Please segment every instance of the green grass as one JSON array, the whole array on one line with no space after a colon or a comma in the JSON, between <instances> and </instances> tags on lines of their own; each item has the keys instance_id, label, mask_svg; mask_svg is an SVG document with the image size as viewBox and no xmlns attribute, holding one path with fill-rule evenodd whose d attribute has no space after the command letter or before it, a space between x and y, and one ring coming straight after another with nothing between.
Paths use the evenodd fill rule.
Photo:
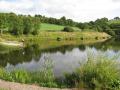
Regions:
<instances>
[{"instance_id":1,"label":"green grass","mask_svg":"<svg viewBox=\"0 0 120 90\"><path fill-rule=\"evenodd\" d=\"M44 23L41 23L41 25L40 30L45 31L55 31L53 30L59 31L63 29L65 27L63 26L57 25Z\"/></svg>"},{"instance_id":2,"label":"green grass","mask_svg":"<svg viewBox=\"0 0 120 90\"><path fill-rule=\"evenodd\" d=\"M57 25L53 24L41 23L41 25L40 30L43 31L59 31L64 30L62 29L66 26ZM76 27L71 27L76 31L82 31L80 29Z\"/></svg>"}]
</instances>

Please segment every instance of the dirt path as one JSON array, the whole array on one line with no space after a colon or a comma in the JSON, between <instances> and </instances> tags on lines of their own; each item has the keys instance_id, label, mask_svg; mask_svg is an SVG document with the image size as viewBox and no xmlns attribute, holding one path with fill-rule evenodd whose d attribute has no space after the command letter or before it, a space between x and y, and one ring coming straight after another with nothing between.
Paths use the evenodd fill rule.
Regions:
<instances>
[{"instance_id":1,"label":"dirt path","mask_svg":"<svg viewBox=\"0 0 120 90\"><path fill-rule=\"evenodd\" d=\"M18 46L22 47L23 45L23 43L22 42L12 41L4 41L0 42L0 44L11 46Z\"/></svg>"},{"instance_id":2,"label":"dirt path","mask_svg":"<svg viewBox=\"0 0 120 90\"><path fill-rule=\"evenodd\" d=\"M0 81L0 88L2 88L6 90L79 90L77 89L61 89L53 88L49 88L41 87L33 85L22 84L13 82L9 82L1 80ZM79 89L82 90L84 89Z\"/></svg>"}]
</instances>

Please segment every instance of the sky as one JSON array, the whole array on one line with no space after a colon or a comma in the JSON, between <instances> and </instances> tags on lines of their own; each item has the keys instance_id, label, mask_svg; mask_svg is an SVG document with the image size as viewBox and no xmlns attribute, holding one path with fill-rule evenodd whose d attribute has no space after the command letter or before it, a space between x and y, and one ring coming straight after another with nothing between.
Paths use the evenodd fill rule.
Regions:
<instances>
[{"instance_id":1,"label":"sky","mask_svg":"<svg viewBox=\"0 0 120 90\"><path fill-rule=\"evenodd\" d=\"M52 17L59 18L63 16L67 16L65 17L68 18L75 20L73 21L84 22L93 21L99 18L106 17L110 19L111 19L117 16L120 16L120 0L0 0L0 12L13 12L17 14L24 14L29 15L27 14L33 15L37 14L44 15L48 17Z\"/></svg>"}]
</instances>

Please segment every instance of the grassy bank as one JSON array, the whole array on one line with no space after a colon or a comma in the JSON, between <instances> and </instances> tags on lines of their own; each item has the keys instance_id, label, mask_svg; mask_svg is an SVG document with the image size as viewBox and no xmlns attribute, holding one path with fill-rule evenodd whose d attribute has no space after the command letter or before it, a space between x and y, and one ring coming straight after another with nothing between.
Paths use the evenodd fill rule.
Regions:
<instances>
[{"instance_id":1,"label":"grassy bank","mask_svg":"<svg viewBox=\"0 0 120 90\"><path fill-rule=\"evenodd\" d=\"M25 36L27 35L15 36L8 34L4 34L0 36L1 40L0 41L4 40L2 39L9 40L14 40L21 41L22 39L27 40L38 40L36 39L41 40L39 39L43 40L41 39L46 40L44 39L51 40L67 40L82 39L80 40L89 39L87 40L94 39L105 39L110 38L110 35L106 34L107 33L93 32L40 32L39 35L33 36L35 35L29 35Z\"/></svg>"},{"instance_id":2,"label":"grassy bank","mask_svg":"<svg viewBox=\"0 0 120 90\"><path fill-rule=\"evenodd\" d=\"M47 58L44 66L45 67L39 70L41 71L37 72L30 72L23 70L15 70L10 72L5 70L6 69L0 68L0 79L1 79L14 82L18 82L22 83L33 84L48 87L67 88L65 87L74 88L88 88L94 90L119 90L120 88L120 66L119 68L120 63L117 62L119 61L116 61L115 57L110 58L107 56L105 56L105 53L98 53L98 55L93 54L95 53L90 52L88 55L87 61L81 64L80 63L80 67L76 69L76 71L71 74L65 74L65 78L64 79L56 78L54 77L53 68L52 70L53 65L54 64L50 62Z\"/></svg>"}]
</instances>

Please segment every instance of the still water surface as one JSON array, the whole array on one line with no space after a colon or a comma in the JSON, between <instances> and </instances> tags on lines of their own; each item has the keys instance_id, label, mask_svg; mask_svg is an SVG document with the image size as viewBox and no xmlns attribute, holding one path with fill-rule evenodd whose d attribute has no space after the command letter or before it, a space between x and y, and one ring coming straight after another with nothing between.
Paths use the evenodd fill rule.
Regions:
<instances>
[{"instance_id":1,"label":"still water surface","mask_svg":"<svg viewBox=\"0 0 120 90\"><path fill-rule=\"evenodd\" d=\"M90 49L95 54L99 52L104 53L111 57L113 55L119 54L120 52L120 43L119 39L110 39L112 40L107 40L102 42L92 43L82 43L78 42L73 44L67 42L67 44L60 44L64 42L59 42L55 41L53 44L52 40L50 44L50 42L44 43L34 44L24 48L18 49L14 49L14 50L7 48L3 48L3 46L0 46L0 66L1 66L8 70L19 69L24 69L30 71L37 71L44 66L45 61L48 60L53 63L53 70L56 77L60 77L64 75L64 73L69 73L73 71L78 67L79 67L81 62L85 62L87 58L88 52Z\"/></svg>"}]
</instances>

